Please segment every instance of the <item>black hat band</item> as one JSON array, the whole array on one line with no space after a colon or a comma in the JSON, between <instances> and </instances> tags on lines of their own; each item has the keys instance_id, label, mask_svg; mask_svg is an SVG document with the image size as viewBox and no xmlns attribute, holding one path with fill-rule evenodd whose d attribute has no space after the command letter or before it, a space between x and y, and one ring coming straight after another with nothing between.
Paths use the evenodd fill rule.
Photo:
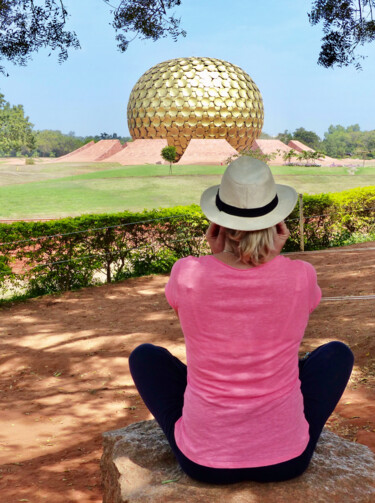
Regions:
<instances>
[{"instance_id":1,"label":"black hat band","mask_svg":"<svg viewBox=\"0 0 375 503\"><path fill-rule=\"evenodd\" d=\"M250 218L263 216L269 213L274 209L275 209L278 203L278 198L277 193L271 202L266 205L262 207L254 208L246 209L248 208L240 208L226 204L220 198L218 189L216 197L216 205L219 210L231 215L242 217L246 217Z\"/></svg>"}]
</instances>

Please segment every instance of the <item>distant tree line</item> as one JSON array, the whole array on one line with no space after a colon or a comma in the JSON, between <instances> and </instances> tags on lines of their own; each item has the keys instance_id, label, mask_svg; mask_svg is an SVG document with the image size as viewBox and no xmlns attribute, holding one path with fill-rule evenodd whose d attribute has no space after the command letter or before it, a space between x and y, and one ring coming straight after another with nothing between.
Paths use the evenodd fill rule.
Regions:
<instances>
[{"instance_id":1,"label":"distant tree line","mask_svg":"<svg viewBox=\"0 0 375 503\"><path fill-rule=\"evenodd\" d=\"M58 130L48 130L34 131L33 125L25 113L22 105L12 105L6 101L4 95L0 93L0 156L23 156L60 157L81 147L92 140L96 142L105 139L118 139L122 144L131 140L131 138L120 136L115 133L109 134L105 132L94 136L76 136L74 132L65 134ZM292 132L286 130L275 137L287 144L291 140L298 140L315 150L331 157L338 158L352 156L362 158L375 158L375 130L361 132L359 124L355 124L345 128L340 125L330 125L322 140L315 132L301 127ZM261 138L271 139L275 138L263 132Z\"/></svg>"},{"instance_id":2,"label":"distant tree line","mask_svg":"<svg viewBox=\"0 0 375 503\"><path fill-rule=\"evenodd\" d=\"M18 156L59 157L81 147L92 140L96 142L103 139L117 139L123 144L132 138L120 136L115 133L109 134L105 132L94 136L76 136L74 132L70 132L65 134L58 130L48 130L34 131L34 126L26 115L22 105L12 105L6 101L4 95L0 93L0 156Z\"/></svg>"},{"instance_id":3,"label":"distant tree line","mask_svg":"<svg viewBox=\"0 0 375 503\"><path fill-rule=\"evenodd\" d=\"M93 136L76 136L74 132L69 132L67 135L58 130L42 130L35 132L35 149L32 153L32 155L43 157L60 157L75 150L92 141L96 142L102 140L117 139L123 144L126 142L131 141L131 137L126 137L120 136L115 133L111 134L105 133Z\"/></svg>"},{"instance_id":4,"label":"distant tree line","mask_svg":"<svg viewBox=\"0 0 375 503\"><path fill-rule=\"evenodd\" d=\"M361 131L360 126L356 124L346 127L339 125L333 125L329 126L328 131L324 133L324 138L322 139L314 132L301 127L297 129L292 133L287 130L277 135L277 139L280 139L284 143L288 144L290 140L297 140L313 149L331 157L338 158L348 157L350 156L367 159L375 158L375 130L365 131Z\"/></svg>"}]
</instances>

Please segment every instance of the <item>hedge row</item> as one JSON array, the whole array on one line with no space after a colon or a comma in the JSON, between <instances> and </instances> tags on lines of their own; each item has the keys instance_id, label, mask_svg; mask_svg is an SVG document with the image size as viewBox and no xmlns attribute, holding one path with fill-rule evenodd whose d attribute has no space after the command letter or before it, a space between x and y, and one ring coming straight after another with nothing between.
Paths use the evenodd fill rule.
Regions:
<instances>
[{"instance_id":1,"label":"hedge row","mask_svg":"<svg viewBox=\"0 0 375 503\"><path fill-rule=\"evenodd\" d=\"M200 255L209 252L204 236L208 222L197 205L136 213L126 212L115 214L89 215L46 222L21 222L10 224L0 224L0 285L4 290L22 285L30 296L70 290L105 281L110 282L140 275L169 272L176 259L189 255ZM341 192L303 197L305 250L310 250L340 245L354 234L370 234L374 232L375 186ZM295 251L299 249L299 210L298 204L286 221L292 234L284 251Z\"/></svg>"}]
</instances>

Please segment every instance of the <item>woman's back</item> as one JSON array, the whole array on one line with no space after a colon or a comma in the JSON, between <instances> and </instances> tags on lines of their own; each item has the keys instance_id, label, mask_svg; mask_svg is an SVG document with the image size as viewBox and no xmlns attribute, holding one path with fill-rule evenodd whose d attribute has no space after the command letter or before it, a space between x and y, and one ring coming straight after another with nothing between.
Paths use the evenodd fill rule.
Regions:
<instances>
[{"instance_id":1,"label":"woman's back","mask_svg":"<svg viewBox=\"0 0 375 503\"><path fill-rule=\"evenodd\" d=\"M175 429L177 444L187 457L202 465L216 467L247 467L274 464L299 455L307 445L309 428L303 415L303 404L298 377L298 350L310 313L320 301L320 290L316 283L316 273L309 264L279 256L264 264L248 269L236 269L211 256L197 258L189 257L176 262L166 289L167 300L178 312L185 338L188 370L188 385L185 393L183 414ZM290 442L291 432L295 441Z\"/></svg>"}]
</instances>

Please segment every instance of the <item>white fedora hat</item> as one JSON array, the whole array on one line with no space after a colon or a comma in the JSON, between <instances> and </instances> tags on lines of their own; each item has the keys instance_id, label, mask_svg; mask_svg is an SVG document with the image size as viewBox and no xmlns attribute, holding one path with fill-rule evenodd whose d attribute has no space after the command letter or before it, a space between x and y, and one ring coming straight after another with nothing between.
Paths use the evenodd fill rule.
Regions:
<instances>
[{"instance_id":1,"label":"white fedora hat","mask_svg":"<svg viewBox=\"0 0 375 503\"><path fill-rule=\"evenodd\" d=\"M275 184L274 178L268 165L264 162L248 156L242 156L230 163L224 173L220 184L209 188L204 191L201 197L200 205L203 212L209 220L223 227L240 230L259 230L274 226L286 218L293 210L296 204L298 196L294 188L285 185Z\"/></svg>"}]
</instances>

